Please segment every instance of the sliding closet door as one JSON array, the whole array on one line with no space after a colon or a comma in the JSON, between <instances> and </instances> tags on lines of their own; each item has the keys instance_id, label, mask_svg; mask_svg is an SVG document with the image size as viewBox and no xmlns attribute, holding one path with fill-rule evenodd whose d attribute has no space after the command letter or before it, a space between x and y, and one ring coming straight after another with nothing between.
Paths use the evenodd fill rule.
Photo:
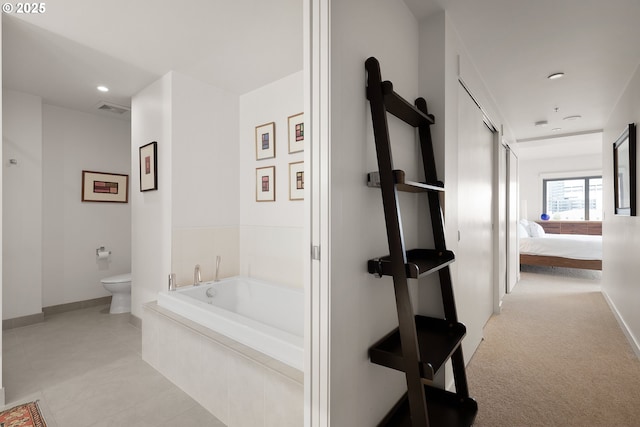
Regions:
<instances>
[{"instance_id":1,"label":"sliding closet door","mask_svg":"<svg viewBox=\"0 0 640 427\"><path fill-rule=\"evenodd\" d=\"M492 223L493 219L493 182L494 133L485 125L482 112L464 88L460 85L458 98L459 106L458 121L458 205L459 241L456 257L458 280L456 284L456 297L461 310L460 319L469 326L465 340L465 347L475 349L482 339L482 328L493 312L494 298L493 272L494 268ZM467 359L472 354L466 354Z\"/></svg>"}]
</instances>

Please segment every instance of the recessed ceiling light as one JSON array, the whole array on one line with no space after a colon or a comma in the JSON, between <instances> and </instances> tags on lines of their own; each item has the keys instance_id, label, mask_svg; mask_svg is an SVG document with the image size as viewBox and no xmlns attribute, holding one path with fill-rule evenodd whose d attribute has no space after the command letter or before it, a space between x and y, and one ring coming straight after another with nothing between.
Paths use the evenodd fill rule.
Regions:
<instances>
[{"instance_id":1,"label":"recessed ceiling light","mask_svg":"<svg viewBox=\"0 0 640 427\"><path fill-rule=\"evenodd\" d=\"M551 130L554 132L560 131L562 129L558 127L554 128Z\"/></svg>"},{"instance_id":2,"label":"recessed ceiling light","mask_svg":"<svg viewBox=\"0 0 640 427\"><path fill-rule=\"evenodd\" d=\"M564 117L563 120L571 121L580 119L583 116L579 115L572 115L570 116Z\"/></svg>"},{"instance_id":3,"label":"recessed ceiling light","mask_svg":"<svg viewBox=\"0 0 640 427\"><path fill-rule=\"evenodd\" d=\"M564 77L565 73L563 72L558 72L550 74L547 78L551 80L558 79Z\"/></svg>"},{"instance_id":4,"label":"recessed ceiling light","mask_svg":"<svg viewBox=\"0 0 640 427\"><path fill-rule=\"evenodd\" d=\"M109 90L109 88L103 85L99 85L98 87L97 85L97 90L101 91L102 92L108 92Z\"/></svg>"},{"instance_id":5,"label":"recessed ceiling light","mask_svg":"<svg viewBox=\"0 0 640 427\"><path fill-rule=\"evenodd\" d=\"M534 124L537 127L546 127L548 124L549 123L545 120L541 121L539 121Z\"/></svg>"}]
</instances>

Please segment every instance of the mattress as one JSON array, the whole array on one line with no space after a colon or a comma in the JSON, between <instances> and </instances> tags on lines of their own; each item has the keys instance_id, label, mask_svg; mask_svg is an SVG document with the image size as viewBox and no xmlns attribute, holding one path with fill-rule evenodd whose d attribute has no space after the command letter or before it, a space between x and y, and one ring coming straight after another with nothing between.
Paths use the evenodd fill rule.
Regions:
<instances>
[{"instance_id":1,"label":"mattress","mask_svg":"<svg viewBox=\"0 0 640 427\"><path fill-rule=\"evenodd\" d=\"M547 234L542 237L526 237L520 238L520 254L552 256L585 260L602 260L602 236L586 235L552 234Z\"/></svg>"}]
</instances>

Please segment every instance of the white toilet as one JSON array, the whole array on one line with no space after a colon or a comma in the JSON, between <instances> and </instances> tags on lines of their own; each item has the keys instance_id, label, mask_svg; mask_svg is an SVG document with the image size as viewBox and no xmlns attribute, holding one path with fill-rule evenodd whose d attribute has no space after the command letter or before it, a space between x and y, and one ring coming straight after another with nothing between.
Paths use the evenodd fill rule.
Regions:
<instances>
[{"instance_id":1,"label":"white toilet","mask_svg":"<svg viewBox=\"0 0 640 427\"><path fill-rule=\"evenodd\" d=\"M110 314L123 313L131 312L131 273L126 273L101 279L101 282L106 290L112 293L112 299L110 307Z\"/></svg>"}]
</instances>

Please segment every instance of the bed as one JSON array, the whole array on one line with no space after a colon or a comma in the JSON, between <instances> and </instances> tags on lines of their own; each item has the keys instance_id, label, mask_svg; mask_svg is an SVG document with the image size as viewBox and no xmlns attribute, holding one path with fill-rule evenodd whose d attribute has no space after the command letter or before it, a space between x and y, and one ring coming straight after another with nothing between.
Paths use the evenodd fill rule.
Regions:
<instances>
[{"instance_id":1,"label":"bed","mask_svg":"<svg viewBox=\"0 0 640 427\"><path fill-rule=\"evenodd\" d=\"M520 263L525 265L546 266L598 270L602 270L602 245L601 226L600 222L587 223L583 222L555 222L543 223L521 220L518 226L520 253ZM585 234L576 234L581 232Z\"/></svg>"}]
</instances>

